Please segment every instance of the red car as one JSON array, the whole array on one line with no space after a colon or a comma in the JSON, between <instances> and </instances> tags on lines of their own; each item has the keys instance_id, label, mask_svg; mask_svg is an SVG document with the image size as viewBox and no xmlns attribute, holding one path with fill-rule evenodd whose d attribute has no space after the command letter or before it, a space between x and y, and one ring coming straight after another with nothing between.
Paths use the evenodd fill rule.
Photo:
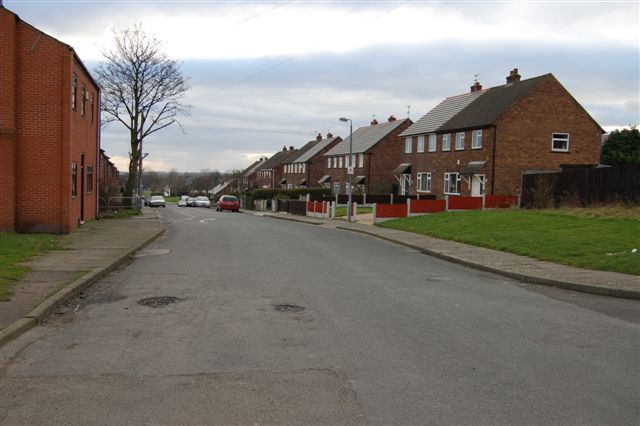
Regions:
<instances>
[{"instance_id":1,"label":"red car","mask_svg":"<svg viewBox=\"0 0 640 426\"><path fill-rule=\"evenodd\" d=\"M223 195L217 202L217 211L230 210L234 212L238 212L240 207L239 199L237 197L228 195Z\"/></svg>"}]
</instances>

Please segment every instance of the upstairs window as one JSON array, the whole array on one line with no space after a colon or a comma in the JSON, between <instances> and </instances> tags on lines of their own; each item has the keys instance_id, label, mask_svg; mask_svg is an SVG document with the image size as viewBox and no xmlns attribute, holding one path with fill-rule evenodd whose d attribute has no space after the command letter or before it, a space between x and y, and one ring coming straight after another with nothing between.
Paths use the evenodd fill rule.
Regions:
<instances>
[{"instance_id":1,"label":"upstairs window","mask_svg":"<svg viewBox=\"0 0 640 426\"><path fill-rule=\"evenodd\" d=\"M437 148L437 136L434 134L430 134L429 137L428 151L431 152L435 152Z\"/></svg>"},{"instance_id":2,"label":"upstairs window","mask_svg":"<svg viewBox=\"0 0 640 426\"><path fill-rule=\"evenodd\" d=\"M91 120L91 122L94 122L95 104L94 101L94 95L95 94L91 93L90 98Z\"/></svg>"},{"instance_id":3,"label":"upstairs window","mask_svg":"<svg viewBox=\"0 0 640 426\"><path fill-rule=\"evenodd\" d=\"M358 166L359 168L363 168L364 166L364 153L360 153L362 154L359 154Z\"/></svg>"},{"instance_id":4,"label":"upstairs window","mask_svg":"<svg viewBox=\"0 0 640 426\"><path fill-rule=\"evenodd\" d=\"M456 140L455 149L458 150L464 150L464 146L465 134L464 132L458 132L456 135Z\"/></svg>"},{"instance_id":5,"label":"upstairs window","mask_svg":"<svg viewBox=\"0 0 640 426\"><path fill-rule=\"evenodd\" d=\"M77 106L77 75L74 73L72 76L72 91L71 98L72 110L76 112Z\"/></svg>"},{"instance_id":6,"label":"upstairs window","mask_svg":"<svg viewBox=\"0 0 640 426\"><path fill-rule=\"evenodd\" d=\"M85 117L86 109L87 91L86 86L83 82L82 86L82 90L81 109L81 116Z\"/></svg>"},{"instance_id":7,"label":"upstairs window","mask_svg":"<svg viewBox=\"0 0 640 426\"><path fill-rule=\"evenodd\" d=\"M450 151L451 149L451 147L450 134L444 134L442 137L442 151Z\"/></svg>"},{"instance_id":8,"label":"upstairs window","mask_svg":"<svg viewBox=\"0 0 640 426\"><path fill-rule=\"evenodd\" d=\"M338 161L337 157L333 157L333 168L337 168L338 166Z\"/></svg>"},{"instance_id":9,"label":"upstairs window","mask_svg":"<svg viewBox=\"0 0 640 426\"><path fill-rule=\"evenodd\" d=\"M417 153L424 153L425 151L425 137L423 136L418 136L417 145L417 150L416 148Z\"/></svg>"},{"instance_id":10,"label":"upstairs window","mask_svg":"<svg viewBox=\"0 0 640 426\"><path fill-rule=\"evenodd\" d=\"M478 149L482 148L482 130L474 130L473 133L472 140L472 144L471 148L474 149Z\"/></svg>"},{"instance_id":11,"label":"upstairs window","mask_svg":"<svg viewBox=\"0 0 640 426\"><path fill-rule=\"evenodd\" d=\"M552 133L552 151L559 152L569 152L569 133Z\"/></svg>"},{"instance_id":12,"label":"upstairs window","mask_svg":"<svg viewBox=\"0 0 640 426\"><path fill-rule=\"evenodd\" d=\"M331 168L332 162L331 163L331 158L327 158L327 168Z\"/></svg>"},{"instance_id":13,"label":"upstairs window","mask_svg":"<svg viewBox=\"0 0 640 426\"><path fill-rule=\"evenodd\" d=\"M409 154L412 153L412 137L407 137L405 140L405 153Z\"/></svg>"},{"instance_id":14,"label":"upstairs window","mask_svg":"<svg viewBox=\"0 0 640 426\"><path fill-rule=\"evenodd\" d=\"M343 157L339 157L338 160L338 166L339 168L343 168Z\"/></svg>"}]
</instances>

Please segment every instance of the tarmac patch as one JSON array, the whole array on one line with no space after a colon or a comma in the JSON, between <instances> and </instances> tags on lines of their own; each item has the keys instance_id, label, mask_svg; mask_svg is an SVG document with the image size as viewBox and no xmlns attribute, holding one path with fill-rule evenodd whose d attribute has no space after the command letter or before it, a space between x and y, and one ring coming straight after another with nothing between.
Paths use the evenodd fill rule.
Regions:
<instances>
[{"instance_id":1,"label":"tarmac patch","mask_svg":"<svg viewBox=\"0 0 640 426\"><path fill-rule=\"evenodd\" d=\"M133 256L137 258L141 257L152 256L165 255L170 253L170 249L143 249Z\"/></svg>"}]
</instances>

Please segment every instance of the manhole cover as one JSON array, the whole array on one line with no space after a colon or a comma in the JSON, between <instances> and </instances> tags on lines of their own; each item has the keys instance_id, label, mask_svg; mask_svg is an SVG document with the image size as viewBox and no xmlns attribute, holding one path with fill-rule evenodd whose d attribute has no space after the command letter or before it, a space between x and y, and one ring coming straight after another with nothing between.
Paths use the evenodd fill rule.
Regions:
<instances>
[{"instance_id":1,"label":"manhole cover","mask_svg":"<svg viewBox=\"0 0 640 426\"><path fill-rule=\"evenodd\" d=\"M144 306L155 307L165 306L174 303L181 301L181 299L175 297L167 296L161 297L154 297L142 299L137 302L139 304Z\"/></svg>"},{"instance_id":2,"label":"manhole cover","mask_svg":"<svg viewBox=\"0 0 640 426\"><path fill-rule=\"evenodd\" d=\"M274 309L279 312L300 312L304 310L305 308L300 306L288 304L280 304L274 306Z\"/></svg>"}]
</instances>

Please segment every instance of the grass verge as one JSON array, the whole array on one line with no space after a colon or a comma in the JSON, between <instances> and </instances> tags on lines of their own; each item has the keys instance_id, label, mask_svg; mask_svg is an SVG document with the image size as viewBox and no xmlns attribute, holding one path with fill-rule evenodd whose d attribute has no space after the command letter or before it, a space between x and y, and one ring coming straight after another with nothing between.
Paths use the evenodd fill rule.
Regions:
<instances>
[{"instance_id":1,"label":"grass verge","mask_svg":"<svg viewBox=\"0 0 640 426\"><path fill-rule=\"evenodd\" d=\"M13 294L13 287L24 275L30 269L25 266L19 264L31 257L49 250L58 248L60 244L58 236L49 234L30 234L0 233L0 301L8 301Z\"/></svg>"},{"instance_id":2,"label":"grass verge","mask_svg":"<svg viewBox=\"0 0 640 426\"><path fill-rule=\"evenodd\" d=\"M513 253L562 264L590 269L612 271L640 275L640 212L627 208L601 209L518 210L514 209L487 211L450 212L395 220L384 222L380 226L412 232Z\"/></svg>"}]
</instances>

